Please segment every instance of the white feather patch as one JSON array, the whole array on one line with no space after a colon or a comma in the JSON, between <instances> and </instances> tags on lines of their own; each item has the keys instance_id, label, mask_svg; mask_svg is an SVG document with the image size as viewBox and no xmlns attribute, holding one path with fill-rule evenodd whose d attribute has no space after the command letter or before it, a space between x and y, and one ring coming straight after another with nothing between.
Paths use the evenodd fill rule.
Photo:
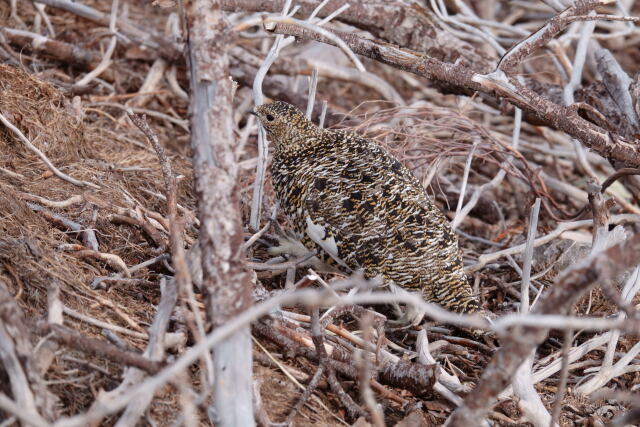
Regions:
<instances>
[{"instance_id":1,"label":"white feather patch","mask_svg":"<svg viewBox=\"0 0 640 427\"><path fill-rule=\"evenodd\" d=\"M337 245L333 236L326 238L327 234L325 228L322 226L314 223L308 215L306 221L307 227L306 232L310 239L320 246L324 251L340 265L348 268L345 262L339 258Z\"/></svg>"}]
</instances>

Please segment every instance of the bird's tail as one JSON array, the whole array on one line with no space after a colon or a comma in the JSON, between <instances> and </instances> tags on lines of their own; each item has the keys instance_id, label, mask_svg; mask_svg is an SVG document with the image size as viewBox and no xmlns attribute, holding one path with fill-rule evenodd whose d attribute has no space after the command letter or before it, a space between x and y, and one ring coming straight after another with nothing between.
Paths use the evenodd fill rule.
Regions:
<instances>
[{"instance_id":1,"label":"bird's tail","mask_svg":"<svg viewBox=\"0 0 640 427\"><path fill-rule=\"evenodd\" d=\"M449 282L444 285L438 286L433 295L433 300L445 308L456 313L470 314L480 312L481 308L478 298L473 294L472 289L466 278L453 282Z\"/></svg>"}]
</instances>

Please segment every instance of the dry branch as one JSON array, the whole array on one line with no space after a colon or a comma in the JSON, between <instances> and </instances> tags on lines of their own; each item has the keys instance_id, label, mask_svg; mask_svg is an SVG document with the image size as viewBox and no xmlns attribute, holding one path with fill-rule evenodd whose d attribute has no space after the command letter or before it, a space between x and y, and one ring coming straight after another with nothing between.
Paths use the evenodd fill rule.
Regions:
<instances>
[{"instance_id":1,"label":"dry branch","mask_svg":"<svg viewBox=\"0 0 640 427\"><path fill-rule=\"evenodd\" d=\"M146 46L156 51L162 56L169 60L174 60L182 55L182 47L168 40L161 35L154 32L139 27L128 22L118 22L119 31L126 37L119 36L122 39L130 39ZM110 23L110 15L99 11L86 5L66 0L37 0L37 2L72 13L89 20L108 27Z\"/></svg>"},{"instance_id":2,"label":"dry branch","mask_svg":"<svg viewBox=\"0 0 640 427\"><path fill-rule=\"evenodd\" d=\"M48 391L39 372L36 368L30 336L21 310L5 287L4 283L0 279L0 360L4 371L8 377L10 389L16 404L29 413L36 414L43 413L44 417L52 420L58 416L55 406L58 400L56 396ZM16 415L13 411L9 413Z\"/></svg>"},{"instance_id":3,"label":"dry branch","mask_svg":"<svg viewBox=\"0 0 640 427\"><path fill-rule=\"evenodd\" d=\"M395 67L427 78L459 93L470 95L477 91L491 95L503 97L515 106L540 119L545 123L570 135L611 161L632 167L640 167L640 153L633 142L604 130L580 117L575 108L558 105L544 98L503 73L483 75L464 65L447 63L426 55L359 37L353 34L332 30L337 35L356 53ZM291 35L304 40L314 40L333 45L333 41L306 29L292 24L278 23L268 29L277 34Z\"/></svg>"},{"instance_id":4,"label":"dry branch","mask_svg":"<svg viewBox=\"0 0 640 427\"><path fill-rule=\"evenodd\" d=\"M427 398L432 395L434 385L438 378L436 365L421 365L396 359L396 361L382 360L372 373L372 387L378 391L380 391L379 383L408 390L417 396ZM312 344L312 336L293 329L292 325L283 320L264 319L253 325L256 332L290 351L316 362L321 361ZM336 371L349 378L357 381L361 374L356 367L355 355L332 346L328 362Z\"/></svg>"},{"instance_id":5,"label":"dry branch","mask_svg":"<svg viewBox=\"0 0 640 427\"><path fill-rule=\"evenodd\" d=\"M509 384L517 368L528 355L547 337L548 329L528 327L514 329L485 370L478 384L465 399L464 405L457 409L449 418L449 426L463 426L470 425L484 418L494 400ZM593 258L589 259L562 275L548 292L538 303L533 311L537 314L567 313L575 301L597 283L611 279L640 263L640 234L636 234L626 241L603 252Z\"/></svg>"},{"instance_id":6,"label":"dry branch","mask_svg":"<svg viewBox=\"0 0 640 427\"><path fill-rule=\"evenodd\" d=\"M352 0L348 2L349 8L340 13L338 20L370 32L376 37L416 51L426 52L444 61L452 63L463 57L466 63L476 64L482 71L488 71L491 66L485 55L451 33L442 29L436 18L428 8L418 3L407 4L401 1L392 0L383 2L363 0ZM285 0L222 0L224 10L236 12L242 11L279 13L282 9ZM299 15L308 17L322 2L318 0L297 0L294 5L299 6ZM319 18L329 16L341 7L345 2L329 1L318 13Z\"/></svg>"},{"instance_id":7,"label":"dry branch","mask_svg":"<svg viewBox=\"0 0 640 427\"><path fill-rule=\"evenodd\" d=\"M86 69L93 69L99 64L100 58L98 54L90 50L84 49L79 46L46 37L32 32L5 27L1 27L0 31L6 38L8 42L28 51L35 52L48 57ZM114 73L109 70L105 70L101 76L108 81L114 81Z\"/></svg>"},{"instance_id":8,"label":"dry branch","mask_svg":"<svg viewBox=\"0 0 640 427\"><path fill-rule=\"evenodd\" d=\"M152 374L159 372L165 364L148 359L142 355L121 350L113 345L103 341L83 335L73 330L61 325L51 324L44 324L39 326L39 331L44 334L50 334L51 338L60 343L66 346L85 353L96 356L103 357L117 363L138 368Z\"/></svg>"},{"instance_id":9,"label":"dry branch","mask_svg":"<svg viewBox=\"0 0 640 427\"><path fill-rule=\"evenodd\" d=\"M238 195L238 166L235 160L232 106L232 83L229 78L227 53L229 42L226 22L218 1L196 0L188 8L189 41L188 45L192 95L191 104L191 141L200 223L199 243L208 316L214 327L219 327L251 306L251 283L242 263L242 250L243 236ZM251 371L251 344L249 327L245 326L218 345L214 352L214 368L215 372L214 403L217 425L226 426L253 424Z\"/></svg>"},{"instance_id":10,"label":"dry branch","mask_svg":"<svg viewBox=\"0 0 640 427\"><path fill-rule=\"evenodd\" d=\"M506 73L510 73L532 53L549 43L552 39L572 22L571 18L578 16L586 15L600 5L605 3L609 3L611 0L588 0L586 1L577 1L572 5L553 17L542 27L514 46L500 59L497 68Z\"/></svg>"},{"instance_id":11,"label":"dry branch","mask_svg":"<svg viewBox=\"0 0 640 427\"><path fill-rule=\"evenodd\" d=\"M149 342L144 355L152 361L160 361L163 357L165 353L165 335L171 315L177 302L178 293L175 281L170 281L166 284L164 279L161 283L162 293L162 297L152 325L149 332ZM135 425L152 400L154 396L153 394L139 396L131 402L116 425L120 427ZM134 384L138 382L143 378L142 373L131 370L126 375L131 375ZM122 384L128 384L126 377Z\"/></svg>"}]
</instances>

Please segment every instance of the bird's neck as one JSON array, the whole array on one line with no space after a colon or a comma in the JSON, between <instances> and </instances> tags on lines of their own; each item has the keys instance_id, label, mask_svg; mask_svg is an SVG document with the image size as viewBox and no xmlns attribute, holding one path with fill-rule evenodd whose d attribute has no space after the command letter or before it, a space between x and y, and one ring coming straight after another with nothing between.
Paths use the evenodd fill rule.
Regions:
<instances>
[{"instance_id":1,"label":"bird's neck","mask_svg":"<svg viewBox=\"0 0 640 427\"><path fill-rule=\"evenodd\" d=\"M284 157L294 157L305 156L319 148L324 144L323 131L318 129L316 130L303 133L296 132L292 132L286 135L273 138L276 155Z\"/></svg>"}]
</instances>

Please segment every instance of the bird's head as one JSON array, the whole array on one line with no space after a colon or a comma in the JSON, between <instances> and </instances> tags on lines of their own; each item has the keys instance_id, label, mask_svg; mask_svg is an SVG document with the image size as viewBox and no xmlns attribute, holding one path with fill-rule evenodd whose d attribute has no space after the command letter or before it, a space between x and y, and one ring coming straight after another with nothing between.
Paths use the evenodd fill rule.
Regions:
<instances>
[{"instance_id":1,"label":"bird's head","mask_svg":"<svg viewBox=\"0 0 640 427\"><path fill-rule=\"evenodd\" d=\"M253 114L257 116L261 123L268 133L271 139L275 144L277 149L287 149L305 140L315 136L319 130L311 121L307 119L303 113L293 106L279 100L269 104L263 104L256 107Z\"/></svg>"}]
</instances>

